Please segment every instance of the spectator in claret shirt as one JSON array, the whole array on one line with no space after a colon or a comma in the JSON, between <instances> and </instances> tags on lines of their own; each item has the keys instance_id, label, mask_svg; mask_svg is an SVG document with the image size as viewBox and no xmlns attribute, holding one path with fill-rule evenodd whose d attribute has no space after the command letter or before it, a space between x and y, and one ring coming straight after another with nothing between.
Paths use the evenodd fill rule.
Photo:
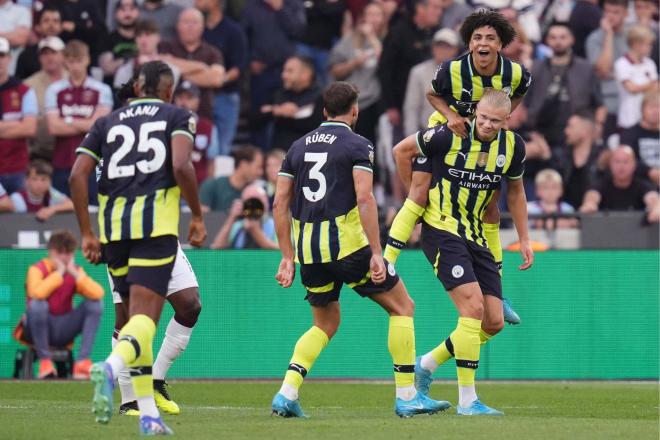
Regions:
<instances>
[{"instance_id":1,"label":"spectator in claret shirt","mask_svg":"<svg viewBox=\"0 0 660 440\"><path fill-rule=\"evenodd\" d=\"M19 80L9 75L9 67L11 62L10 45L7 39L0 37L0 182L9 193L19 190L23 187L28 161L28 155L27 138L33 137L36 132L37 122L36 117L38 112L36 96L33 90Z\"/></svg>"},{"instance_id":2,"label":"spectator in claret shirt","mask_svg":"<svg viewBox=\"0 0 660 440\"><path fill-rule=\"evenodd\" d=\"M35 160L30 163L27 174L25 188L10 195L13 203L14 212L23 213L34 213L38 220L45 221L58 212L66 212L73 211L73 203L69 198L51 186L53 169L51 165L42 160Z\"/></svg>"},{"instance_id":3,"label":"spectator in claret shirt","mask_svg":"<svg viewBox=\"0 0 660 440\"><path fill-rule=\"evenodd\" d=\"M80 144L85 135L98 118L106 115L111 111L113 104L111 89L106 85L88 76L87 71L90 61L88 46L81 41L73 40L66 44L64 52L65 65L70 76L52 84L47 89L45 99L45 105L47 124L50 134L56 137L52 161L54 169L53 178L53 186L59 191L70 196L68 180L75 158L75 150ZM95 179L90 179L90 203L96 204L96 188Z\"/></svg>"},{"instance_id":4,"label":"spectator in claret shirt","mask_svg":"<svg viewBox=\"0 0 660 440\"><path fill-rule=\"evenodd\" d=\"M197 86L188 81L182 81L176 90L174 96L174 104L191 111L196 116L197 120L194 148L192 155L192 161L195 169L198 185L214 174L214 161L218 151L216 130L212 122L208 119L201 117L197 114L200 102L200 91Z\"/></svg>"},{"instance_id":5,"label":"spectator in claret shirt","mask_svg":"<svg viewBox=\"0 0 660 440\"><path fill-rule=\"evenodd\" d=\"M251 115L259 120L261 106L272 103L274 92L281 87L281 71L286 60L295 53L296 47L295 40L301 36L305 30L306 22L304 7L301 0L249 0L244 10L241 24L244 28L247 36L249 49L250 91L250 107ZM272 126L262 126L257 123L251 129L251 142L265 149L270 149L269 140Z\"/></svg>"},{"instance_id":6,"label":"spectator in claret shirt","mask_svg":"<svg viewBox=\"0 0 660 440\"><path fill-rule=\"evenodd\" d=\"M216 90L213 106L213 120L218 133L219 154L227 156L230 152L238 124L240 108L239 81L247 68L248 58L247 39L241 26L223 13L223 0L195 0L195 5L205 16L205 28L203 36L204 40L219 50L222 54L226 71L225 79L221 88Z\"/></svg>"}]
</instances>

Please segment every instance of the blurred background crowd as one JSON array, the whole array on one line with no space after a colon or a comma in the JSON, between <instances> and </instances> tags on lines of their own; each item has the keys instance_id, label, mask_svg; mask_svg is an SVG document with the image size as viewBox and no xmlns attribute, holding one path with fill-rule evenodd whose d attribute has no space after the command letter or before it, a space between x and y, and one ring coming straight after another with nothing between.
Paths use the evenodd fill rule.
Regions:
<instances>
[{"instance_id":1,"label":"blurred background crowd","mask_svg":"<svg viewBox=\"0 0 660 440\"><path fill-rule=\"evenodd\" d=\"M530 70L533 81L524 101L512 115L508 125L528 142L525 181L532 227L575 228L579 222L569 214L602 211L641 211L649 223L659 221L658 185L660 181L660 104L658 88L658 2L654 0L247 0L0 0L0 211L31 212L44 221L57 212L72 210L67 180L75 158L74 150L96 119L123 105L115 94L141 64L157 58L170 64L178 80L174 102L198 115L198 132L193 156L203 203L210 211L223 211L229 220L212 242L212 247L277 247L268 213L278 169L291 142L317 126L323 119L321 97L322 88L333 80L348 80L359 87L360 116L356 130L376 145L376 196L383 213L391 215L405 198L391 158L391 149L401 138L425 127L432 108L425 97L438 64L466 51L457 31L465 17L478 8L497 9L512 23L518 36L502 53ZM549 225L542 215L567 215Z\"/></svg>"}]
</instances>

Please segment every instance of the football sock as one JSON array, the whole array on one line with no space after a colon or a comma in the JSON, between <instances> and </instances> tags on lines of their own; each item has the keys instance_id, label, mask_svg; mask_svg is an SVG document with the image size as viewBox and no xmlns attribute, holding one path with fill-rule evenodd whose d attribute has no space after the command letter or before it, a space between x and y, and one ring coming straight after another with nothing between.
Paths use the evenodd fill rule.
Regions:
<instances>
[{"instance_id":1,"label":"football sock","mask_svg":"<svg viewBox=\"0 0 660 440\"><path fill-rule=\"evenodd\" d=\"M128 368L122 368L116 377L118 382L121 396L121 402L122 404L134 401L136 400ZM119 330L115 330L112 340L112 348L114 349L117 343L117 339L119 334Z\"/></svg>"},{"instance_id":2,"label":"football sock","mask_svg":"<svg viewBox=\"0 0 660 440\"><path fill-rule=\"evenodd\" d=\"M454 356L454 350L452 342L448 337L445 341L428 353L422 356L421 363L422 368L425 368L433 373L439 365L441 365Z\"/></svg>"},{"instance_id":3,"label":"football sock","mask_svg":"<svg viewBox=\"0 0 660 440\"><path fill-rule=\"evenodd\" d=\"M502 274L502 268L503 254L499 231L499 223L492 224L490 223L484 223L483 226L484 234L487 241L487 246L490 250L499 269L501 276Z\"/></svg>"},{"instance_id":4,"label":"football sock","mask_svg":"<svg viewBox=\"0 0 660 440\"><path fill-rule=\"evenodd\" d=\"M131 317L128 322L121 330L118 341L111 356L115 356L122 359L129 369L134 390L141 416L160 417L153 396L153 384L152 369L153 357L152 344L156 329L154 321L146 315L139 314Z\"/></svg>"},{"instance_id":5,"label":"football sock","mask_svg":"<svg viewBox=\"0 0 660 440\"><path fill-rule=\"evenodd\" d=\"M449 337L453 344L456 361L459 390L459 404L462 406L469 406L476 396L475 387L475 374L478 367L481 341L480 342L481 320L464 317L460 317L456 328Z\"/></svg>"},{"instance_id":6,"label":"football sock","mask_svg":"<svg viewBox=\"0 0 660 440\"><path fill-rule=\"evenodd\" d=\"M424 212L424 208L419 205L410 199L406 199L402 207L395 217L391 226L384 254L384 258L390 263L395 264L402 249L409 239L415 227L417 220Z\"/></svg>"},{"instance_id":7,"label":"football sock","mask_svg":"<svg viewBox=\"0 0 660 440\"><path fill-rule=\"evenodd\" d=\"M484 345L494 336L487 333L482 329L481 329L479 334L480 340L480 344L483 345Z\"/></svg>"},{"instance_id":8,"label":"football sock","mask_svg":"<svg viewBox=\"0 0 660 440\"><path fill-rule=\"evenodd\" d=\"M389 321L388 348L393 360L396 389L396 397L405 400L410 400L414 398L416 394L416 390L414 386L415 341L413 318L408 316L390 316Z\"/></svg>"},{"instance_id":9,"label":"football sock","mask_svg":"<svg viewBox=\"0 0 660 440\"><path fill-rule=\"evenodd\" d=\"M298 391L306 375L311 368L323 349L327 346L329 339L326 333L318 327L313 326L305 333L298 340L280 391L287 399L294 400L298 399Z\"/></svg>"},{"instance_id":10,"label":"football sock","mask_svg":"<svg viewBox=\"0 0 660 440\"><path fill-rule=\"evenodd\" d=\"M153 378L156 380L164 380L172 364L186 348L190 340L193 329L182 325L176 321L173 316L170 320L166 330L164 339L153 366Z\"/></svg>"}]
</instances>

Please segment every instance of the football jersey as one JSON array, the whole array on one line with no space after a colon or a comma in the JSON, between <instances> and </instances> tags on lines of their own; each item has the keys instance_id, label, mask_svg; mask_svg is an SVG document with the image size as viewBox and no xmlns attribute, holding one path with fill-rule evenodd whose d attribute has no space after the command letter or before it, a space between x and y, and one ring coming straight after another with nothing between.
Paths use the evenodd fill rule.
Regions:
<instances>
[{"instance_id":1,"label":"football jersey","mask_svg":"<svg viewBox=\"0 0 660 440\"><path fill-rule=\"evenodd\" d=\"M423 216L425 223L438 229L444 230L483 246L487 245L483 232L483 214L495 190L500 189L503 177L513 180L522 178L524 172L525 146L521 137L511 131L501 130L491 142L482 142L475 136L475 125L473 121L468 137L463 139L456 135L445 125L441 125L417 132L417 144L422 155L416 158L415 171L430 171L433 175L429 192L428 205Z\"/></svg>"},{"instance_id":2,"label":"football jersey","mask_svg":"<svg viewBox=\"0 0 660 440\"><path fill-rule=\"evenodd\" d=\"M293 143L284 160L279 175L294 179L294 188L291 209L293 223L292 232L297 261L303 264L325 263L338 260L368 245L368 241L361 225L353 179L353 170L357 169L373 172L374 149L368 140L357 134L345 123L328 121L323 123L315 130L307 134Z\"/></svg>"},{"instance_id":3,"label":"football jersey","mask_svg":"<svg viewBox=\"0 0 660 440\"><path fill-rule=\"evenodd\" d=\"M483 76L478 73L474 65L470 52L451 60L446 61L439 65L432 82L432 88L437 95L443 98L450 108L465 118L473 115L477 104L482 97L484 88L491 88L507 91L510 97L521 97L525 95L531 83L531 74L520 64L499 55L495 74L491 76ZM447 121L439 112L435 112L429 119L441 124Z\"/></svg>"},{"instance_id":4,"label":"football jersey","mask_svg":"<svg viewBox=\"0 0 660 440\"><path fill-rule=\"evenodd\" d=\"M44 100L44 108L47 113L56 112L63 118L68 117L86 119L92 117L98 107L106 107L110 110L113 106L113 102L111 89L103 83L88 77L81 86L74 86L68 78L56 81L47 88ZM83 138L83 134L68 136L56 136L53 153L52 164L55 169L70 169L75 161L75 151Z\"/></svg>"},{"instance_id":5,"label":"football jersey","mask_svg":"<svg viewBox=\"0 0 660 440\"><path fill-rule=\"evenodd\" d=\"M171 138L176 135L185 135L193 141L196 130L196 121L191 112L156 99L136 99L129 104L97 120L76 151L79 154L88 154L101 164L98 185L100 239L102 243L127 239L137 239L167 235L178 235L180 191L173 174L172 163Z\"/></svg>"}]
</instances>

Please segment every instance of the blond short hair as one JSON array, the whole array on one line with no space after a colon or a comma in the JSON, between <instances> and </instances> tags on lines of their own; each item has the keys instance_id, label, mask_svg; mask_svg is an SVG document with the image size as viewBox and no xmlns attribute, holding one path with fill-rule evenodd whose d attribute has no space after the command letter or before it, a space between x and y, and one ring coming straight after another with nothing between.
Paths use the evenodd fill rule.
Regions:
<instances>
[{"instance_id":1,"label":"blond short hair","mask_svg":"<svg viewBox=\"0 0 660 440\"><path fill-rule=\"evenodd\" d=\"M89 46L85 43L79 40L70 40L66 45L63 54L65 58L78 59L89 58Z\"/></svg>"},{"instance_id":2,"label":"blond short hair","mask_svg":"<svg viewBox=\"0 0 660 440\"><path fill-rule=\"evenodd\" d=\"M511 112L511 101L509 96L507 92L500 90L492 88L485 88L482 96L480 102L491 106L497 108L505 108L508 116Z\"/></svg>"},{"instance_id":3,"label":"blond short hair","mask_svg":"<svg viewBox=\"0 0 660 440\"><path fill-rule=\"evenodd\" d=\"M560 174L556 170L547 168L549 169L544 169L539 172L536 176L535 181L535 185L539 186L545 183L557 183L562 186L563 180Z\"/></svg>"},{"instance_id":4,"label":"blond short hair","mask_svg":"<svg viewBox=\"0 0 660 440\"><path fill-rule=\"evenodd\" d=\"M626 35L626 39L628 46L630 46L635 43L648 41L652 42L656 39L654 32L648 28L644 26L640 25L633 25L628 31Z\"/></svg>"}]
</instances>

